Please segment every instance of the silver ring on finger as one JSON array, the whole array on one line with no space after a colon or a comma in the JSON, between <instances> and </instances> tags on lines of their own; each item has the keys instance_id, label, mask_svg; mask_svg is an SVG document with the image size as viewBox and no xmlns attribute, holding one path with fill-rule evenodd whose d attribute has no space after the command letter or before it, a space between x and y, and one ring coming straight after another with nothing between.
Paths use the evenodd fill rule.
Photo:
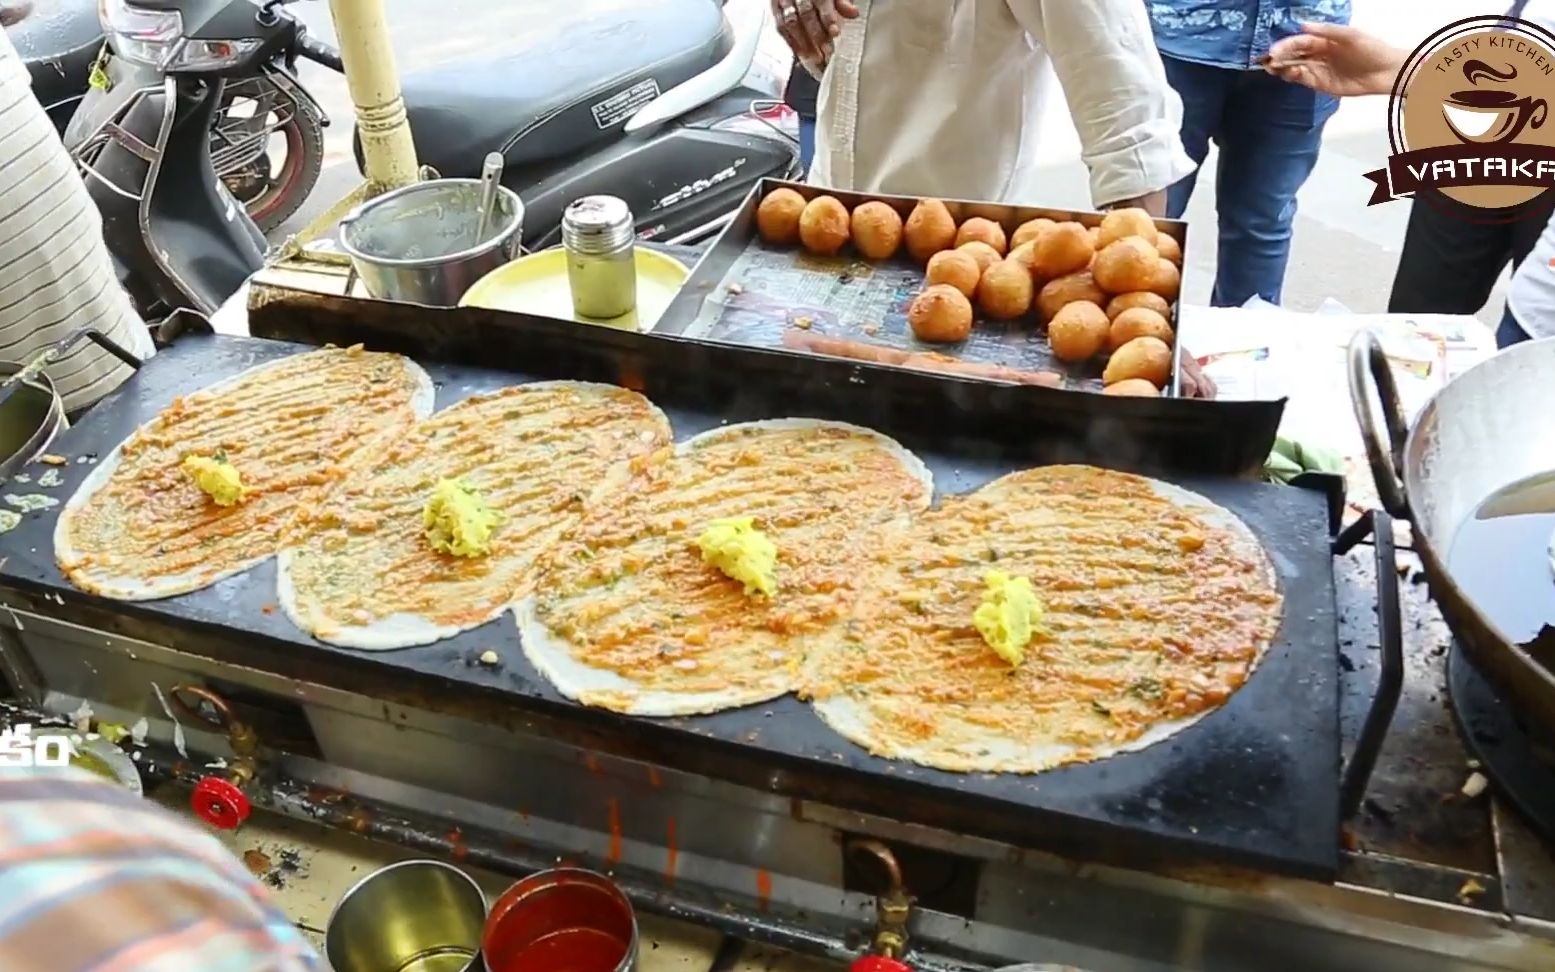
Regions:
<instances>
[{"instance_id":1,"label":"silver ring on finger","mask_svg":"<svg viewBox=\"0 0 1555 972\"><path fill-rule=\"evenodd\" d=\"M814 11L814 7L813 0L796 0L798 11L802 14L807 14Z\"/></svg>"},{"instance_id":2,"label":"silver ring on finger","mask_svg":"<svg viewBox=\"0 0 1555 972\"><path fill-rule=\"evenodd\" d=\"M788 5L781 8L781 18L786 22L792 23L796 21L798 17L798 9L793 5Z\"/></svg>"}]
</instances>

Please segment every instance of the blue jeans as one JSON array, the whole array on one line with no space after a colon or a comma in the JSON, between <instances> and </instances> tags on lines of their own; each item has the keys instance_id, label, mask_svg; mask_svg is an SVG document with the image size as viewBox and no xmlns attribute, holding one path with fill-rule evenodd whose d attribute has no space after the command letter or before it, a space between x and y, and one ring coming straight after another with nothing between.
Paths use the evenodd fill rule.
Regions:
<instances>
[{"instance_id":1,"label":"blue jeans","mask_svg":"<svg viewBox=\"0 0 1555 972\"><path fill-rule=\"evenodd\" d=\"M1529 340L1529 336L1519 323L1508 304L1505 310L1496 335L1496 345L1499 350L1521 342Z\"/></svg>"},{"instance_id":2,"label":"blue jeans","mask_svg":"<svg viewBox=\"0 0 1555 972\"><path fill-rule=\"evenodd\" d=\"M1218 266L1212 301L1215 306L1239 306L1255 295L1278 304L1289 256L1297 192L1311 173L1319 153L1323 126L1337 107L1337 99L1280 80L1263 71L1218 68L1164 56L1167 78L1185 104L1181 137L1188 155L1197 163L1205 161L1212 139L1220 150L1216 182L1219 221ZM1196 172L1169 190L1168 216L1181 219L1196 184Z\"/></svg>"},{"instance_id":3,"label":"blue jeans","mask_svg":"<svg viewBox=\"0 0 1555 972\"><path fill-rule=\"evenodd\" d=\"M812 161L815 148L816 120L800 115L799 122L800 164L802 173L807 173Z\"/></svg>"}]
</instances>

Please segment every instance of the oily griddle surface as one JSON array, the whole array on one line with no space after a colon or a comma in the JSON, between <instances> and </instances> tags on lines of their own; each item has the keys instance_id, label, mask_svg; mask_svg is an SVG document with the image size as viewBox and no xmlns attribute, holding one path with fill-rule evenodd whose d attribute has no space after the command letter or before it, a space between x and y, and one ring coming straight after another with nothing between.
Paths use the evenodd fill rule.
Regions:
<instances>
[{"instance_id":1,"label":"oily griddle surface","mask_svg":"<svg viewBox=\"0 0 1555 972\"><path fill-rule=\"evenodd\" d=\"M872 757L835 734L794 698L705 717L648 721L579 706L558 696L524 659L510 615L436 645L374 654L322 645L298 631L276 606L274 561L192 594L155 602L113 603L79 592L64 579L54 562L52 535L59 509L29 515L5 540L0 582L9 600L52 617L173 646L210 657L442 711L570 735L575 741L754 786L1086 858L1145 866L1212 863L1251 866L1327 880L1337 871L1338 743L1335 600L1324 499L1319 493L1218 478L1172 477L1240 515L1264 544L1276 568L1285 602L1281 630L1249 682L1223 707L1165 742L1138 752L1031 776L945 773ZM93 467L74 459L105 454L173 399L252 366L303 349L267 340L204 337L186 339L157 357L49 449L72 460L61 471L66 483L47 492L65 500ZM896 436L930 466L942 491L965 492L1023 465L1002 449L927 428L880 430ZM422 362L437 384L439 409L478 392L541 377ZM654 394L681 439L722 423L726 416L687 406L662 392ZM727 416L737 420L804 414L804 408L778 405L767 414ZM488 648L502 657L496 668L475 661Z\"/></svg>"}]
</instances>

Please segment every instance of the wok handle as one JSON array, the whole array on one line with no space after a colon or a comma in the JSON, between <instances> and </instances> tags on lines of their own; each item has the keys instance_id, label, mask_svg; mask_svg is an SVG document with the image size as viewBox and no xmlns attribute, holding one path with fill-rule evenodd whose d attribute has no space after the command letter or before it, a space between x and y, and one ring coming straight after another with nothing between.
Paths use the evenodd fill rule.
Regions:
<instances>
[{"instance_id":1,"label":"wok handle","mask_svg":"<svg viewBox=\"0 0 1555 972\"><path fill-rule=\"evenodd\" d=\"M88 339L132 369L137 371L143 363L141 359L101 332L95 329L86 329L83 336Z\"/></svg>"},{"instance_id":2,"label":"wok handle","mask_svg":"<svg viewBox=\"0 0 1555 972\"><path fill-rule=\"evenodd\" d=\"M1368 329L1355 334L1348 347L1349 383L1352 403L1376 486L1384 507L1392 516L1409 519L1409 510L1406 492L1401 476L1404 450L1408 432L1400 404L1396 382L1379 339ZM1376 425L1373 403L1374 396L1382 414L1388 437L1386 446Z\"/></svg>"},{"instance_id":3,"label":"wok handle","mask_svg":"<svg viewBox=\"0 0 1555 972\"><path fill-rule=\"evenodd\" d=\"M64 338L45 349L45 353L51 353L54 361L58 361L80 344L84 340L89 340L133 369L138 370L142 363L140 359L100 331L87 324L73 330Z\"/></svg>"},{"instance_id":4,"label":"wok handle","mask_svg":"<svg viewBox=\"0 0 1555 972\"><path fill-rule=\"evenodd\" d=\"M1393 533L1393 519L1386 512L1375 510L1368 512L1339 535L1332 546L1336 556L1347 553L1370 535L1374 541L1377 593L1377 624L1380 652L1380 668L1378 684L1349 761L1343 769L1340 792L1340 820L1349 820L1360 807L1401 696L1405 673L1404 668L1399 582Z\"/></svg>"}]
</instances>

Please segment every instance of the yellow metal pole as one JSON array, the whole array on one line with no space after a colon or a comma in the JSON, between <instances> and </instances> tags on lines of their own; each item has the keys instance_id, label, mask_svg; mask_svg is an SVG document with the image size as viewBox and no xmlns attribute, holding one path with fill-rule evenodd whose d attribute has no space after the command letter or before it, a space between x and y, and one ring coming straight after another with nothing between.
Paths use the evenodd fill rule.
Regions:
<instances>
[{"instance_id":1,"label":"yellow metal pole","mask_svg":"<svg viewBox=\"0 0 1555 972\"><path fill-rule=\"evenodd\" d=\"M348 88L356 110L357 126L361 138L369 196L418 181L418 166L384 15L384 0L330 0L330 8L339 42Z\"/></svg>"}]
</instances>

